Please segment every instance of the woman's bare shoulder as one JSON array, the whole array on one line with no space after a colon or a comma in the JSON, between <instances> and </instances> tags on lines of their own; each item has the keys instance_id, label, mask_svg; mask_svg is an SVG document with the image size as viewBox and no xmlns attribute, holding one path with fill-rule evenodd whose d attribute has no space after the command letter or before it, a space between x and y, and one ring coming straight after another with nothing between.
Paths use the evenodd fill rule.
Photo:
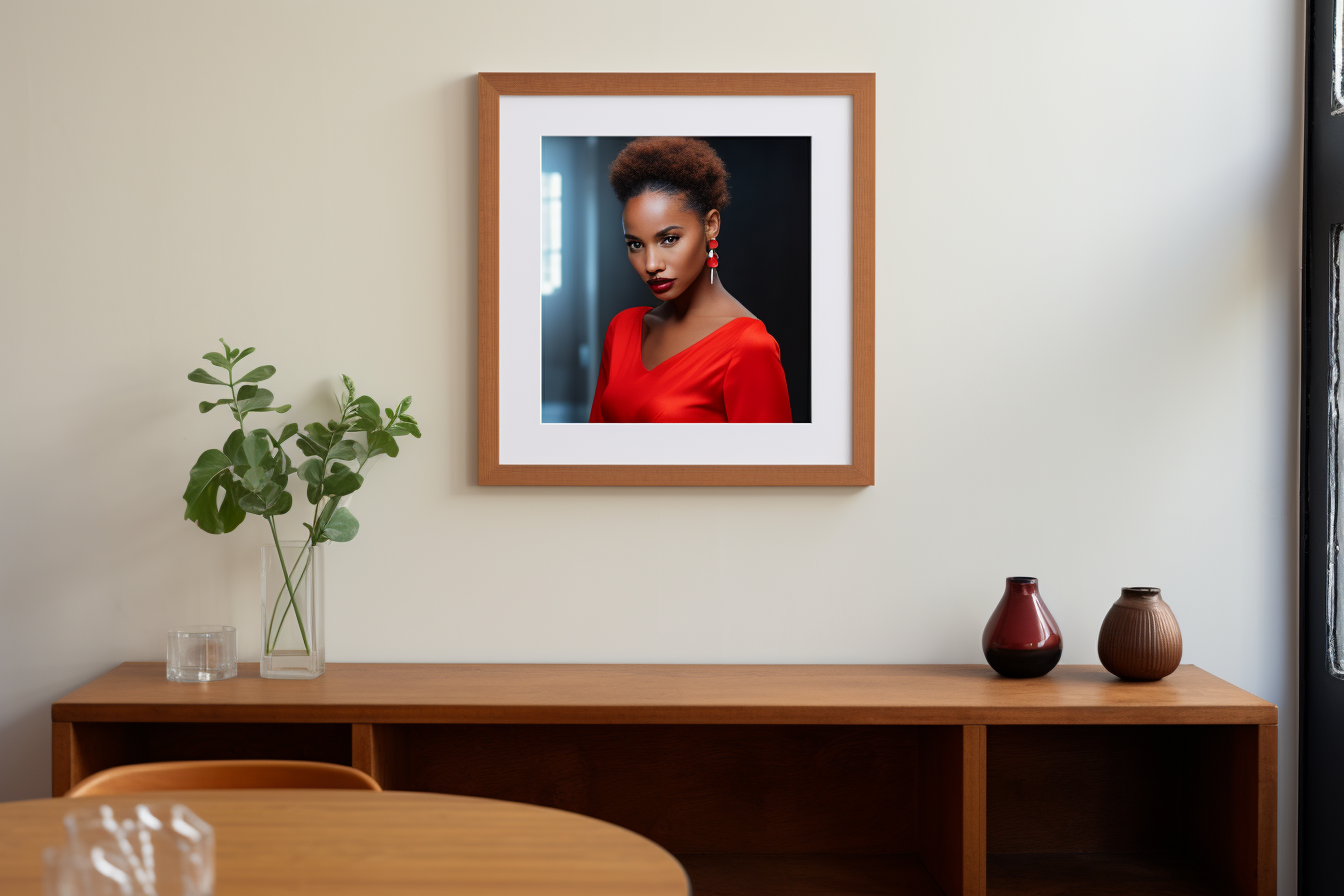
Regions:
<instances>
[{"instance_id":1,"label":"woman's bare shoulder","mask_svg":"<svg viewBox=\"0 0 1344 896\"><path fill-rule=\"evenodd\" d=\"M720 313L721 316L732 319L743 318L759 319L748 308L729 293L724 292Z\"/></svg>"}]
</instances>

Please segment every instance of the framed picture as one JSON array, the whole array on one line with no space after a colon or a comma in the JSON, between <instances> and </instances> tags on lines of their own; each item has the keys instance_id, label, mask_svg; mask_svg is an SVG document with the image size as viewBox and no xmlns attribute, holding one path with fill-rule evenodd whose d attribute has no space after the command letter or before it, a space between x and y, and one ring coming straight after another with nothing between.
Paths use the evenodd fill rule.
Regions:
<instances>
[{"instance_id":1,"label":"framed picture","mask_svg":"<svg viewBox=\"0 0 1344 896\"><path fill-rule=\"evenodd\" d=\"M487 485L871 485L874 481L874 281L875 77L871 74L605 74L482 73L479 80L478 477Z\"/></svg>"}]
</instances>

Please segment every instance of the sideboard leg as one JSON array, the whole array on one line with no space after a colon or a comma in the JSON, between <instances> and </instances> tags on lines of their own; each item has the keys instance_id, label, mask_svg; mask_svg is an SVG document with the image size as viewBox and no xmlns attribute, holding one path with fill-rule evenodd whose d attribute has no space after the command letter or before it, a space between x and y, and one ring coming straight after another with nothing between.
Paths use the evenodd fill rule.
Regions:
<instances>
[{"instance_id":1,"label":"sideboard leg","mask_svg":"<svg viewBox=\"0 0 1344 896\"><path fill-rule=\"evenodd\" d=\"M52 722L52 797L62 797L73 786L72 775L73 749L73 724L69 722Z\"/></svg>"},{"instance_id":2,"label":"sideboard leg","mask_svg":"<svg viewBox=\"0 0 1344 896\"><path fill-rule=\"evenodd\" d=\"M127 725L116 723L68 723L54 722L52 729L52 783L54 796L62 796L83 779L103 769L136 761L127 751Z\"/></svg>"},{"instance_id":3,"label":"sideboard leg","mask_svg":"<svg viewBox=\"0 0 1344 896\"><path fill-rule=\"evenodd\" d=\"M384 724L354 723L352 727L352 763L353 767L368 774L385 789L400 789L397 785L397 771L401 741L399 726Z\"/></svg>"},{"instance_id":4,"label":"sideboard leg","mask_svg":"<svg viewBox=\"0 0 1344 896\"><path fill-rule=\"evenodd\" d=\"M929 726L920 730L920 853L925 866L949 896L986 896L986 833L987 743L985 725L965 726Z\"/></svg>"},{"instance_id":5,"label":"sideboard leg","mask_svg":"<svg viewBox=\"0 0 1344 896\"><path fill-rule=\"evenodd\" d=\"M1278 726L1273 725L1246 726L1246 732L1242 737L1245 745L1239 745L1238 760L1245 770L1241 775L1253 776L1254 786L1245 788L1254 795L1249 798L1248 814L1254 825L1254 849L1248 851L1248 858L1253 856L1254 866L1246 870L1246 885L1242 889L1257 896L1275 896L1277 884L1277 768Z\"/></svg>"},{"instance_id":6,"label":"sideboard leg","mask_svg":"<svg viewBox=\"0 0 1344 896\"><path fill-rule=\"evenodd\" d=\"M1246 724L1192 729L1203 736L1192 742L1200 762L1193 767L1195 787L1191 795L1198 821L1191 832L1213 874L1228 893L1237 896L1275 896L1277 885L1277 725Z\"/></svg>"},{"instance_id":7,"label":"sideboard leg","mask_svg":"<svg viewBox=\"0 0 1344 896\"><path fill-rule=\"evenodd\" d=\"M353 723L351 733L352 767L373 777L373 755L374 749L373 744L372 725L365 723Z\"/></svg>"}]
</instances>

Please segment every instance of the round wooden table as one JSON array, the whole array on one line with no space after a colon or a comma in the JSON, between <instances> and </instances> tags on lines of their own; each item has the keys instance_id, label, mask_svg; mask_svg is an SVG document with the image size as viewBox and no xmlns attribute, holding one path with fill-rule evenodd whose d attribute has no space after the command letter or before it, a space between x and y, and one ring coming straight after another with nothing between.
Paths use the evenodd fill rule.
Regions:
<instances>
[{"instance_id":1,"label":"round wooden table","mask_svg":"<svg viewBox=\"0 0 1344 896\"><path fill-rule=\"evenodd\" d=\"M10 896L40 896L42 848L65 841L61 818L77 806L181 802L215 828L217 896L270 896L367 894L496 896L688 896L688 879L676 859L656 844L623 828L578 814L526 804L470 797L404 792L305 790L238 790L177 792L0 803L0 892Z\"/></svg>"}]
</instances>

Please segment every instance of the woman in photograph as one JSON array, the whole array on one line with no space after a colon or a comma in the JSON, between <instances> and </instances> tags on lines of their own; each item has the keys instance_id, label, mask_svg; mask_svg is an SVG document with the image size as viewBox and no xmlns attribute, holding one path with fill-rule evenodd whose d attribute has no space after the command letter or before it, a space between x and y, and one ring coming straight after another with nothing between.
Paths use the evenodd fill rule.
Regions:
<instances>
[{"instance_id":1,"label":"woman in photograph","mask_svg":"<svg viewBox=\"0 0 1344 896\"><path fill-rule=\"evenodd\" d=\"M610 167L609 180L623 206L624 236L631 265L660 304L627 309L614 316L607 330L589 422L598 423L792 423L787 387L778 345L761 321L727 291L717 269L721 211L729 203L728 174L718 154L703 140L679 137L646 137L627 144Z\"/></svg>"}]
</instances>

